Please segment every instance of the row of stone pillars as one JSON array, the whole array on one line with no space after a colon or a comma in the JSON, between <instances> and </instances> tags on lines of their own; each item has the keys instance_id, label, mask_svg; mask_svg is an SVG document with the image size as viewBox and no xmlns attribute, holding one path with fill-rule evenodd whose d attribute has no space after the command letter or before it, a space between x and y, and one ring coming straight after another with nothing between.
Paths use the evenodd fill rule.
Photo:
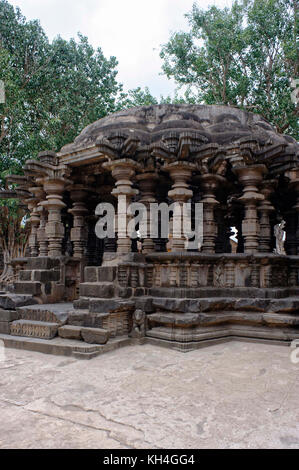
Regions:
<instances>
[{"instance_id":1,"label":"row of stone pillars","mask_svg":"<svg viewBox=\"0 0 299 470\"><path fill-rule=\"evenodd\" d=\"M29 189L35 196L27 201L31 216L31 233L29 242L32 256L47 256L54 257L62 255L62 243L64 235L64 227L62 222L61 213L66 206L63 200L63 194L65 190L69 191L73 205L69 212L73 217L73 227L71 231L71 240L73 244L73 257L82 259L87 242L88 232L86 225L86 216L88 212L86 205L88 190L83 185L75 184L63 178L51 179L47 178L43 181L43 188L39 186ZM242 223L242 235L244 239L244 253L271 252L271 233L270 214L275 210L270 201L271 195L275 191L276 181L268 180L262 180L267 171L265 165L255 165L248 167L241 167L234 170L243 188L243 193L239 200L244 208L244 217ZM217 174L207 174L199 176L202 190L203 216L203 236L202 253L215 253L215 244L217 236L217 224L215 218L215 210L219 204L215 195L218 188L225 183L225 178ZM112 194L117 200L125 195L127 207L138 192L133 186L136 170L140 170L139 164L130 159L122 159L104 163L104 168L110 171L116 182ZM180 206L192 198L193 193L188 184L196 165L183 161L165 165L164 170L168 172L172 181L172 186L168 194L169 198ZM159 178L153 169L136 175L141 195L140 201L148 208L151 202L155 202L156 186ZM299 178L298 171L290 175L292 188L297 192L298 198L296 203L291 212L292 216L293 232L295 236L292 249L299 255ZM117 253L127 253L131 251L131 240L125 230L129 217L126 211L122 218L122 225L117 228ZM185 237L180 233L173 233L172 251L185 251ZM154 241L148 233L143 242L143 253L149 253L154 251ZM150 222L148 218L148 231L150 226Z\"/></svg>"}]
</instances>

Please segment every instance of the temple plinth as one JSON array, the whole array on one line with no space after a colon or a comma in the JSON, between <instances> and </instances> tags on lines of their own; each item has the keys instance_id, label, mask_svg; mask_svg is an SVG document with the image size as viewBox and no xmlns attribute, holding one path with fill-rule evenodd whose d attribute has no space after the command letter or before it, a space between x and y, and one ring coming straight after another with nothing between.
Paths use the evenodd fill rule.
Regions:
<instances>
[{"instance_id":1,"label":"temple plinth","mask_svg":"<svg viewBox=\"0 0 299 470\"><path fill-rule=\"evenodd\" d=\"M45 151L24 164L24 175L10 175L6 181L11 188L1 192L4 197L18 198L27 209L30 222L29 250L25 257L10 260L11 279L0 287L0 335L6 333L14 346L17 336L26 337L26 347L50 349L48 342L59 336L59 350L85 358L126 344L156 344L188 352L205 344L233 339L288 343L299 338L299 145L293 138L280 134L260 116L230 106L178 105L157 105L121 111L88 125L76 139L57 152ZM106 238L97 235L96 224L111 224L107 212L115 215L112 231L108 229Z\"/></svg>"}]
</instances>

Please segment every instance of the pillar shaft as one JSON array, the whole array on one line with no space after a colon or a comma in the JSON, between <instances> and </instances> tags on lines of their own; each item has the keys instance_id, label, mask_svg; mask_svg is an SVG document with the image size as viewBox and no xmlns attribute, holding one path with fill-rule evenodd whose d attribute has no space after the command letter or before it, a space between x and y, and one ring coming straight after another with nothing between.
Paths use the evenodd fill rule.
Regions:
<instances>
[{"instance_id":1,"label":"pillar shaft","mask_svg":"<svg viewBox=\"0 0 299 470\"><path fill-rule=\"evenodd\" d=\"M111 170L113 178L116 180L115 187L112 191L112 195L117 198L117 252L121 254L131 252L131 240L127 231L128 223L130 219L128 212L128 207L131 201L132 197L138 193L138 190L133 189L133 179L135 175L135 171L138 166L137 163L130 159L120 159L104 163L103 167Z\"/></svg>"},{"instance_id":2,"label":"pillar shaft","mask_svg":"<svg viewBox=\"0 0 299 470\"><path fill-rule=\"evenodd\" d=\"M225 181L225 179L219 175L206 173L206 174L201 176L200 179L202 186L203 195L202 199L203 207L203 237L202 252L207 253L215 253L215 243L217 235L217 225L215 220L215 216L214 212L215 208L219 203L215 197L215 192L218 187L220 183Z\"/></svg>"},{"instance_id":3,"label":"pillar shaft","mask_svg":"<svg viewBox=\"0 0 299 470\"><path fill-rule=\"evenodd\" d=\"M263 175L266 171L266 167L263 165L258 165L254 166L237 168L235 171L238 175L239 179L243 186L243 195L238 199L244 204L245 214L242 224L242 234L244 238L244 253L257 253L259 250L259 224L257 208L258 203L264 200L264 195L260 193L257 186L262 182Z\"/></svg>"},{"instance_id":4,"label":"pillar shaft","mask_svg":"<svg viewBox=\"0 0 299 470\"><path fill-rule=\"evenodd\" d=\"M61 221L61 211L66 205L62 200L62 196L66 182L62 179L47 179L44 183L44 189L47 195L46 200L43 204L48 209L48 220L45 229L48 240L48 255L52 257L62 256L62 243L64 235L64 227Z\"/></svg>"},{"instance_id":5,"label":"pillar shaft","mask_svg":"<svg viewBox=\"0 0 299 470\"><path fill-rule=\"evenodd\" d=\"M147 210L147 233L143 240L142 247L142 253L150 253L155 251L155 247L154 240L151 238L150 233L152 221L151 218L150 204L156 202L155 192L158 176L153 172L147 172L139 175L135 178L139 181L139 186L141 197L139 200L140 203L144 204Z\"/></svg>"},{"instance_id":6,"label":"pillar shaft","mask_svg":"<svg viewBox=\"0 0 299 470\"><path fill-rule=\"evenodd\" d=\"M183 161L180 161L168 164L164 167L166 171L168 171L173 182L172 188L168 193L168 195L172 200L181 209L173 212L172 226L173 232L171 251L185 251L187 248L187 239L184 234L183 217L183 204L193 197L193 192L189 187L187 181L191 179L192 172L195 168L195 165L191 163Z\"/></svg>"},{"instance_id":7,"label":"pillar shaft","mask_svg":"<svg viewBox=\"0 0 299 470\"><path fill-rule=\"evenodd\" d=\"M71 230L71 240L73 244L73 256L76 258L83 258L85 251L87 243L88 235L88 231L86 221L86 215L89 214L84 201L88 195L87 190L84 186L80 185L73 185L69 188L70 190L70 196L73 203L73 207L67 211L73 215L73 227Z\"/></svg>"}]
</instances>

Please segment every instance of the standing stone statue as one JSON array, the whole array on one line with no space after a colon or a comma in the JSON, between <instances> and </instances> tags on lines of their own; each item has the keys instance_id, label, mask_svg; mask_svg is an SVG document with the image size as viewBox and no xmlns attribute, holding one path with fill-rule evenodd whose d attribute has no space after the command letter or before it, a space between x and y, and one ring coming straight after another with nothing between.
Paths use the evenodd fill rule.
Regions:
<instances>
[{"instance_id":1,"label":"standing stone statue","mask_svg":"<svg viewBox=\"0 0 299 470\"><path fill-rule=\"evenodd\" d=\"M274 228L274 233L276 240L276 246L275 253L282 255L284 255L286 254L284 246L285 238L285 231L283 230L286 224L286 223L283 219L280 223L275 225Z\"/></svg>"},{"instance_id":2,"label":"standing stone statue","mask_svg":"<svg viewBox=\"0 0 299 470\"><path fill-rule=\"evenodd\" d=\"M145 335L145 314L141 309L137 309L134 311L133 318L133 327L130 336L136 338L143 338Z\"/></svg>"}]
</instances>

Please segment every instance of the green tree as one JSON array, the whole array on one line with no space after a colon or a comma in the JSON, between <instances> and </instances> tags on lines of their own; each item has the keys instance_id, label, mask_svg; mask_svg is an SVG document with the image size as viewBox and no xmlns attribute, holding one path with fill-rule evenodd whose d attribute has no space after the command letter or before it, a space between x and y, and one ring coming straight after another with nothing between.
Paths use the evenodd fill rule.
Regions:
<instances>
[{"instance_id":1,"label":"green tree","mask_svg":"<svg viewBox=\"0 0 299 470\"><path fill-rule=\"evenodd\" d=\"M136 89L129 90L128 93L122 93L119 99L118 104L118 109L125 109L137 106L144 106L157 105L158 101L150 92L149 88L145 87L143 91L141 87L137 87Z\"/></svg>"},{"instance_id":2,"label":"green tree","mask_svg":"<svg viewBox=\"0 0 299 470\"><path fill-rule=\"evenodd\" d=\"M275 126L279 132L285 132L298 138L298 107L291 100L290 78L298 78L298 0L240 0L234 2L231 8L220 9L214 6L204 10L195 5L187 16L190 27L189 32L177 32L172 35L167 43L163 45L160 54L163 61L163 72L169 77L173 77L179 86L186 86L189 94L186 100L200 103L233 105L261 114Z\"/></svg>"},{"instance_id":3,"label":"green tree","mask_svg":"<svg viewBox=\"0 0 299 470\"><path fill-rule=\"evenodd\" d=\"M5 171L20 172L25 160L36 156L39 151L47 149L57 150L74 139L87 124L115 110L117 97L122 88L116 81L116 70L117 62L115 57L105 58L100 48L94 50L85 37L79 35L78 40L66 41L59 37L50 43L38 21L26 21L19 9L15 9L5 0L0 0L0 80L4 81L5 87L6 101L0 105L0 175Z\"/></svg>"}]
</instances>

